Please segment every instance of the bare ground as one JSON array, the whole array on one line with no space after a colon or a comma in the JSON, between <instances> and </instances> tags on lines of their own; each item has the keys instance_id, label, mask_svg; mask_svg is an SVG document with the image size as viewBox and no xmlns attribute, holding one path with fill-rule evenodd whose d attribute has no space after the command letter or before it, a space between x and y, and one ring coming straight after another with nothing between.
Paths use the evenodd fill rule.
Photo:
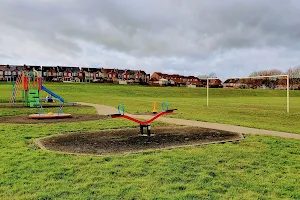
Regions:
<instances>
[{"instance_id":1,"label":"bare ground","mask_svg":"<svg viewBox=\"0 0 300 200\"><path fill-rule=\"evenodd\" d=\"M57 119L31 119L27 117L29 116L10 116L0 117L0 123L6 123L25 124L29 124L48 123L64 123L88 121L103 120L108 118L107 116L95 114L73 114L71 118Z\"/></svg>"},{"instance_id":2,"label":"bare ground","mask_svg":"<svg viewBox=\"0 0 300 200\"><path fill-rule=\"evenodd\" d=\"M9 103L0 103L0 108L4 108L9 109L9 108L13 109L18 108L18 109L22 108L27 109L30 107L26 107L21 103L17 103L14 105L13 105ZM60 106L59 102L56 102L52 103L42 103L42 107L47 108L56 107L60 107ZM77 105L68 104L64 104L64 107L75 107L73 106L80 107L90 107L92 106L81 105L75 104Z\"/></svg>"},{"instance_id":3,"label":"bare ground","mask_svg":"<svg viewBox=\"0 0 300 200\"><path fill-rule=\"evenodd\" d=\"M149 137L140 135L138 128L125 129L119 130L107 130L96 132L82 132L63 134L39 139L37 142L40 147L50 150L59 151L67 153L103 155L118 154L141 152L141 151L163 149L169 149L179 147L197 145L220 142L240 140L244 138L241 134L224 131L195 127L156 127L151 130L154 134Z\"/></svg>"}]
</instances>

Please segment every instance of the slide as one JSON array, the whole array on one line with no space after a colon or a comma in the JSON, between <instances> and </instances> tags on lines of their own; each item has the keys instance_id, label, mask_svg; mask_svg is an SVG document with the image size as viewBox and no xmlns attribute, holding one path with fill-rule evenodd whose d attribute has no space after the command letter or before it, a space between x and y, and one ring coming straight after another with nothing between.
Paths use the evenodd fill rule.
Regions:
<instances>
[{"instance_id":1,"label":"slide","mask_svg":"<svg viewBox=\"0 0 300 200\"><path fill-rule=\"evenodd\" d=\"M42 90L43 90L48 93L55 98L62 102L65 102L64 99L59 96L47 88L42 85Z\"/></svg>"}]
</instances>

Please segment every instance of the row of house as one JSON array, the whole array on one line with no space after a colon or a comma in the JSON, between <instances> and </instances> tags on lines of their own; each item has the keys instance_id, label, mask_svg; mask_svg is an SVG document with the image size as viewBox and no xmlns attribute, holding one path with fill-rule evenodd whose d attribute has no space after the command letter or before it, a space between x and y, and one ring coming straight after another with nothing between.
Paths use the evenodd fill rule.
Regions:
<instances>
[{"instance_id":1,"label":"row of house","mask_svg":"<svg viewBox=\"0 0 300 200\"><path fill-rule=\"evenodd\" d=\"M271 78L267 78L263 77L261 78L234 78L228 79L222 84L224 88L230 88L249 89L286 89L287 87L287 81L286 77ZM290 86L291 89L300 89L300 78L289 78Z\"/></svg>"},{"instance_id":2,"label":"row of house","mask_svg":"<svg viewBox=\"0 0 300 200\"><path fill-rule=\"evenodd\" d=\"M183 86L206 87L208 82L209 87L220 88L229 88L250 89L287 89L287 82L286 77L268 78L264 77L258 78L230 78L223 82L217 78L201 78L193 76L184 76L177 74L166 74L159 72L154 72L150 78L149 84L153 85L162 86L167 85L171 86L174 85L179 86ZM300 88L300 78L289 77L289 83L290 89L294 89L299 90Z\"/></svg>"},{"instance_id":3,"label":"row of house","mask_svg":"<svg viewBox=\"0 0 300 200\"><path fill-rule=\"evenodd\" d=\"M179 86L194 85L195 87L199 87L206 86L207 82L207 79L201 79L197 77L193 76L184 76L177 74L166 74L158 72L154 72L151 76L142 70L119 69L99 68L70 67L66 66L42 66L20 65L0 65L0 80L8 81L12 81L16 80L18 75L23 71L27 71L34 70L39 71L45 82L46 81L62 81L85 82L103 82L124 84L133 83L143 83L152 85L163 86L169 85L170 86ZM211 87L222 87L222 83L220 79L213 79L208 82Z\"/></svg>"},{"instance_id":4,"label":"row of house","mask_svg":"<svg viewBox=\"0 0 300 200\"><path fill-rule=\"evenodd\" d=\"M150 78L150 74L146 74L146 72L141 70L119 69L97 68L87 68L81 67L83 68L73 67L64 67L56 66L58 67L46 66L42 66L42 74L46 81L56 81L59 79L65 81L71 81L73 80L79 82L91 81L96 82L110 82L115 83L121 81L125 81L129 83L144 82L148 82Z\"/></svg>"},{"instance_id":5,"label":"row of house","mask_svg":"<svg viewBox=\"0 0 300 200\"><path fill-rule=\"evenodd\" d=\"M41 67L39 66L35 66L17 65L0 65L0 81L11 81L9 82L16 80L17 76L23 71L30 71L34 69L34 70L41 71Z\"/></svg>"},{"instance_id":6,"label":"row of house","mask_svg":"<svg viewBox=\"0 0 300 200\"><path fill-rule=\"evenodd\" d=\"M55 66L57 67L49 66L42 66L42 75L46 81L64 81L87 82L104 82L117 83L120 81L124 81L127 83L135 83L148 82L150 78L150 74L146 74L146 72L141 70L119 69L97 68L91 68L67 67Z\"/></svg>"},{"instance_id":7,"label":"row of house","mask_svg":"<svg viewBox=\"0 0 300 200\"><path fill-rule=\"evenodd\" d=\"M211 79L195 77L196 76L184 76L177 74L167 74L159 72L154 72L151 76L142 70L119 69L99 68L72 67L64 66L44 66L22 65L0 65L0 81L12 81L16 80L18 75L23 71L31 71L33 70L38 71L45 81L56 81L89 82L103 82L123 84L137 83L147 84L155 86L183 86L206 87L208 79L209 81L209 86L213 87L256 89L286 89L286 77L281 77L273 79L267 78L234 78L228 79L224 82L217 78ZM290 85L291 89L300 89L300 78L290 78Z\"/></svg>"},{"instance_id":8,"label":"row of house","mask_svg":"<svg viewBox=\"0 0 300 200\"><path fill-rule=\"evenodd\" d=\"M206 87L208 78L200 78L193 76L185 76L177 74L166 74L159 72L155 72L151 75L149 83L150 85L165 86L163 85L173 86L192 86L190 85L197 87ZM212 87L222 87L222 82L220 79L216 78L214 79L209 79L209 86Z\"/></svg>"},{"instance_id":9,"label":"row of house","mask_svg":"<svg viewBox=\"0 0 300 200\"><path fill-rule=\"evenodd\" d=\"M118 69L97 68L93 68L57 66L35 66L21 65L23 66L17 65L0 65L0 80L7 81L11 81L16 80L17 76L23 71L28 71L35 70L40 72L42 77L43 77L44 81L62 81L85 82L109 82L114 83L118 82L129 83L147 83L150 78L150 74L146 74L146 72L142 70Z\"/></svg>"}]
</instances>

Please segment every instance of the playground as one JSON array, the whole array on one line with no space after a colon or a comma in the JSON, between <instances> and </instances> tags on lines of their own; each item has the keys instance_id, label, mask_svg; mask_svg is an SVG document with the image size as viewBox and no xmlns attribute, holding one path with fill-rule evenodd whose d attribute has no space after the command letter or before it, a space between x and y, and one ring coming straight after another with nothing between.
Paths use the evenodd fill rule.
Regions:
<instances>
[{"instance_id":1,"label":"playground","mask_svg":"<svg viewBox=\"0 0 300 200\"><path fill-rule=\"evenodd\" d=\"M38 114L39 107L24 106L20 89L14 105L7 102L12 93L12 86L7 83L0 83L1 98L0 109L0 121L3 122L5 118L14 117L11 121L2 123L0 130L0 173L0 199L85 199L89 198L116 199L229 199L233 198L242 199L299 199L299 151L300 139L295 139L300 133L298 124L300 107L298 103L300 95L297 91L291 91L291 106L289 115L285 111L285 91L241 90L229 90L211 89L210 94L210 107L206 106L206 90L199 88L156 88L132 86L44 83L42 85L60 97L76 104L74 105L64 104L63 113L72 114L72 118L56 119L50 124L45 119L32 121L27 117L31 114ZM54 103L41 102L45 114L58 112L60 108L60 101L55 99ZM172 109L172 113L161 116L151 122L150 136L147 135L147 127L144 127L143 136L140 131L140 122L145 122L162 113ZM232 130L248 130L246 134L241 134L235 131L221 131L219 126L228 127ZM88 114L100 118L83 121L69 121L77 118L82 119ZM284 133L284 135L260 135L265 130ZM48 93L44 90L39 90L39 98L43 99ZM157 102L156 114L153 114L153 101ZM217 129L202 127L212 123ZM191 127L182 126L183 122L195 126ZM168 102L168 108L160 106L164 102ZM124 116L138 120L138 122L131 121ZM23 118L24 123L17 121L17 118Z\"/></svg>"}]
</instances>

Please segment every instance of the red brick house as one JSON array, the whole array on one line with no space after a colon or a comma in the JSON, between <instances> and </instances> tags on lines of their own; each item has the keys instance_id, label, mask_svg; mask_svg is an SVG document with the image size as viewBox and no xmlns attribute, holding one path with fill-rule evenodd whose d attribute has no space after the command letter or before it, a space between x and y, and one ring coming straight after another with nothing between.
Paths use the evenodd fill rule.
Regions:
<instances>
[{"instance_id":1,"label":"red brick house","mask_svg":"<svg viewBox=\"0 0 300 200\"><path fill-rule=\"evenodd\" d=\"M0 80L5 80L5 71L7 70L7 66L6 68L7 65L0 65Z\"/></svg>"},{"instance_id":2,"label":"red brick house","mask_svg":"<svg viewBox=\"0 0 300 200\"><path fill-rule=\"evenodd\" d=\"M203 85L203 81L198 78L194 76L184 76L177 74L164 74L160 72L154 72L151 76L151 77L150 81L153 86L154 84L154 82L157 81L164 79L168 80L169 81L169 85L183 86L190 85L194 85L198 87L204 86Z\"/></svg>"},{"instance_id":3,"label":"red brick house","mask_svg":"<svg viewBox=\"0 0 300 200\"><path fill-rule=\"evenodd\" d=\"M85 74L83 70L81 69L78 73L77 71L77 76L81 83L82 82L85 80Z\"/></svg>"},{"instance_id":4,"label":"red brick house","mask_svg":"<svg viewBox=\"0 0 300 200\"><path fill-rule=\"evenodd\" d=\"M207 80L209 80L209 87L214 88L223 88L223 85L221 80L217 78L208 78L210 79L204 78L198 78L200 82L201 81L202 82L201 86L203 87L207 87Z\"/></svg>"},{"instance_id":5,"label":"red brick house","mask_svg":"<svg viewBox=\"0 0 300 200\"><path fill-rule=\"evenodd\" d=\"M106 78L112 80L116 79L117 77L118 79L116 70L112 70L106 74Z\"/></svg>"},{"instance_id":6,"label":"red brick house","mask_svg":"<svg viewBox=\"0 0 300 200\"><path fill-rule=\"evenodd\" d=\"M181 76L178 74L171 74L173 75L168 75L167 79L168 78L170 80L174 81L176 83L181 83L182 81L182 76Z\"/></svg>"},{"instance_id":7,"label":"red brick house","mask_svg":"<svg viewBox=\"0 0 300 200\"><path fill-rule=\"evenodd\" d=\"M66 69L63 73L63 77L64 79L67 78L73 78L72 75L72 71L71 71L67 69L67 71Z\"/></svg>"},{"instance_id":8,"label":"red brick house","mask_svg":"<svg viewBox=\"0 0 300 200\"><path fill-rule=\"evenodd\" d=\"M147 82L147 81L149 77L149 73L147 77L147 73L145 71L141 70L131 70L134 72L134 76L133 77L136 83L137 82L139 83L143 82L143 83Z\"/></svg>"},{"instance_id":9,"label":"red brick house","mask_svg":"<svg viewBox=\"0 0 300 200\"><path fill-rule=\"evenodd\" d=\"M151 75L150 79L154 79L157 80L162 79L166 79L167 74L164 74L160 72L155 72Z\"/></svg>"},{"instance_id":10,"label":"red brick house","mask_svg":"<svg viewBox=\"0 0 300 200\"><path fill-rule=\"evenodd\" d=\"M130 80L130 75L129 70L122 70L124 71L121 75L120 79L123 80ZM119 72L121 72L120 70Z\"/></svg>"}]
</instances>

